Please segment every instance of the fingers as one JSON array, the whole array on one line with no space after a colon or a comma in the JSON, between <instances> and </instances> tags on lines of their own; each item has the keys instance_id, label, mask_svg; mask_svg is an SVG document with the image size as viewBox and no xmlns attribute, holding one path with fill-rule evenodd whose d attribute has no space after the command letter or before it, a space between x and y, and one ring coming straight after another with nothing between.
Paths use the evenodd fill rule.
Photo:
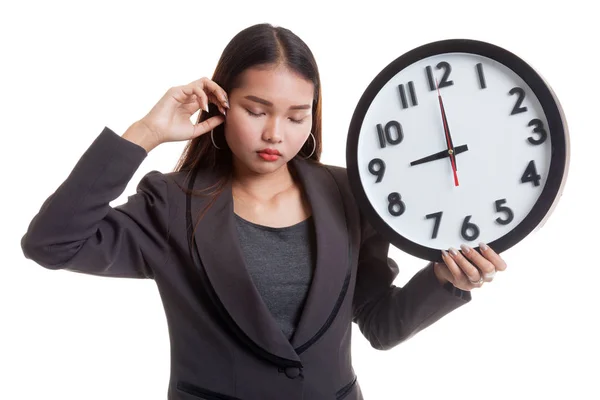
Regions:
<instances>
[{"instance_id":1,"label":"fingers","mask_svg":"<svg viewBox=\"0 0 600 400\"><path fill-rule=\"evenodd\" d=\"M456 286L466 290L476 287L481 287L484 282L491 282L497 271L504 271L507 267L505 261L487 245L480 243L480 248L481 254L474 249L466 245L461 245L462 253L452 248L447 251L442 250L442 258L452 276L452 283Z\"/></svg>"},{"instance_id":2,"label":"fingers","mask_svg":"<svg viewBox=\"0 0 600 400\"><path fill-rule=\"evenodd\" d=\"M194 129L193 138L201 135L211 131L216 127L221 124L225 121L225 117L221 115L216 115L198 123L194 125Z\"/></svg>"},{"instance_id":3,"label":"fingers","mask_svg":"<svg viewBox=\"0 0 600 400\"><path fill-rule=\"evenodd\" d=\"M198 94L199 91L204 95L206 102L205 101L206 107L203 109L208 112L208 102L215 104L223 115L226 115L226 109L230 108L227 95L225 91L217 84L213 81L205 77L190 83L188 86L194 87L194 93Z\"/></svg>"},{"instance_id":4,"label":"fingers","mask_svg":"<svg viewBox=\"0 0 600 400\"><path fill-rule=\"evenodd\" d=\"M490 247L483 243L481 243L478 245L482 255L493 264L495 270L502 271L506 270L507 266L506 262L494 251Z\"/></svg>"},{"instance_id":5,"label":"fingers","mask_svg":"<svg viewBox=\"0 0 600 400\"><path fill-rule=\"evenodd\" d=\"M442 249L442 258L452 275L453 279L451 280L454 285L464 290L470 290L473 288L481 286L483 282L479 283L480 277L479 271L472 265L458 252L452 248L450 253Z\"/></svg>"},{"instance_id":6,"label":"fingers","mask_svg":"<svg viewBox=\"0 0 600 400\"><path fill-rule=\"evenodd\" d=\"M496 268L492 262L491 262L472 248L464 244L460 246L464 256L470 261L472 265L475 265L482 275L484 279L484 281L489 282L492 280L496 272Z\"/></svg>"},{"instance_id":7,"label":"fingers","mask_svg":"<svg viewBox=\"0 0 600 400\"><path fill-rule=\"evenodd\" d=\"M471 282L475 282L479 281L482 276L481 270L474 265L459 252L455 248L450 248L450 253L452 257L467 277Z\"/></svg>"}]
</instances>

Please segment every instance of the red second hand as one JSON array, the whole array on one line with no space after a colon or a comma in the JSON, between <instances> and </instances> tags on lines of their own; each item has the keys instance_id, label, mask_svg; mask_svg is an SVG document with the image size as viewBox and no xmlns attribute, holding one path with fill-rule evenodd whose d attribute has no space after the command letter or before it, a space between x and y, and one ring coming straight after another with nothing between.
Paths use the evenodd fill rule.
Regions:
<instances>
[{"instance_id":1,"label":"red second hand","mask_svg":"<svg viewBox=\"0 0 600 400\"><path fill-rule=\"evenodd\" d=\"M447 145L449 149L449 156L451 163L454 179L455 186L459 186L455 162L454 159L454 154L453 149L450 148L450 142L449 131L445 115L445 112L443 112L443 104L439 88L437 78L436 81L436 90L437 88L439 102L442 113L442 118L444 126L444 129L446 137Z\"/></svg>"}]
</instances>

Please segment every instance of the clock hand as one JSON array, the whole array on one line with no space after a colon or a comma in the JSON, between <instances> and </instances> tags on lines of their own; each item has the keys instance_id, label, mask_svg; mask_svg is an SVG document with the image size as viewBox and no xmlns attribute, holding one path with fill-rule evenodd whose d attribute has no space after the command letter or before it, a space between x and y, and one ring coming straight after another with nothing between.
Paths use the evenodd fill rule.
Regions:
<instances>
[{"instance_id":1,"label":"clock hand","mask_svg":"<svg viewBox=\"0 0 600 400\"><path fill-rule=\"evenodd\" d=\"M444 150L426 157L416 160L410 163L411 166L419 165L420 164L445 158L449 156L448 150ZM467 145L462 145L454 148L454 156L464 152L468 151Z\"/></svg>"},{"instance_id":2,"label":"clock hand","mask_svg":"<svg viewBox=\"0 0 600 400\"><path fill-rule=\"evenodd\" d=\"M436 81L436 87L438 92L438 96L441 113L448 150L447 151L449 155L454 177L455 186L459 185L457 174L456 162L455 158L454 149L449 129L441 95L440 93L437 78Z\"/></svg>"}]
</instances>

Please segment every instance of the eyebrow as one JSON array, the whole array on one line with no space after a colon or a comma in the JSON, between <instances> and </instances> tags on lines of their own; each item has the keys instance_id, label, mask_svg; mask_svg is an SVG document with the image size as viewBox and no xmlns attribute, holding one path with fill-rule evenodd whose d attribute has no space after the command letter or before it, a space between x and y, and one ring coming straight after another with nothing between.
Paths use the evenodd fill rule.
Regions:
<instances>
[{"instance_id":1,"label":"eyebrow","mask_svg":"<svg viewBox=\"0 0 600 400\"><path fill-rule=\"evenodd\" d=\"M273 105L273 103L269 101L252 95L249 95L244 97L247 99L270 107L274 106ZM302 105L293 105L289 107L290 110L307 109L311 109L311 105L309 104L306 104Z\"/></svg>"}]
</instances>

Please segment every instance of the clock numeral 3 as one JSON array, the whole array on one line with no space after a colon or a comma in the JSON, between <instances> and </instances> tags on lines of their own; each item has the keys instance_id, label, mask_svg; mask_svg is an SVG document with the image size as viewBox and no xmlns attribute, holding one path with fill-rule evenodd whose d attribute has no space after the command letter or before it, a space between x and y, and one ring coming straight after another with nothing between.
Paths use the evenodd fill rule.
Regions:
<instances>
[{"instance_id":1,"label":"clock numeral 3","mask_svg":"<svg viewBox=\"0 0 600 400\"><path fill-rule=\"evenodd\" d=\"M438 85L439 89L449 86L453 85L453 80L448 80L452 69L448 62L442 61L436 65L436 69L444 69L444 73L441 80ZM432 91L436 90L436 83L433 74L431 66L427 66L426 69L427 76L430 90Z\"/></svg>"},{"instance_id":2,"label":"clock numeral 3","mask_svg":"<svg viewBox=\"0 0 600 400\"><path fill-rule=\"evenodd\" d=\"M534 160L531 160L527 166L521 178L521 183L533 182L534 186L539 186L540 184L541 175L538 174L537 171Z\"/></svg>"},{"instance_id":3,"label":"clock numeral 3","mask_svg":"<svg viewBox=\"0 0 600 400\"><path fill-rule=\"evenodd\" d=\"M372 160L371 160L368 166L368 168L369 172L377 177L376 183L382 182L381 181L385 173L385 167L386 169L385 163L382 159L376 158Z\"/></svg>"},{"instance_id":4,"label":"clock numeral 3","mask_svg":"<svg viewBox=\"0 0 600 400\"><path fill-rule=\"evenodd\" d=\"M533 119L529 122L528 127L535 126L532 133L537 133L541 136L537 139L533 138L534 137L530 137L527 139L531 144L538 145L544 143L547 138L547 133L544 128L543 126L543 122L539 119Z\"/></svg>"},{"instance_id":5,"label":"clock numeral 3","mask_svg":"<svg viewBox=\"0 0 600 400\"><path fill-rule=\"evenodd\" d=\"M468 241L472 241L476 240L479 236L480 232L479 227L475 224L470 222L472 215L468 215L463 221L461 229L461 234L464 239Z\"/></svg>"},{"instance_id":6,"label":"clock numeral 3","mask_svg":"<svg viewBox=\"0 0 600 400\"><path fill-rule=\"evenodd\" d=\"M435 219L433 231L431 239L432 238L433 239L437 238L438 233L441 220L443 212L438 212L426 215L425 219Z\"/></svg>"},{"instance_id":7,"label":"clock numeral 3","mask_svg":"<svg viewBox=\"0 0 600 400\"><path fill-rule=\"evenodd\" d=\"M507 225L511 222L512 222L514 218L514 214L512 210L508 207L503 205L507 202L506 199L500 199L495 202L495 207L497 212L503 212L507 214L506 219L501 219L499 216L495 221L502 225Z\"/></svg>"},{"instance_id":8,"label":"clock numeral 3","mask_svg":"<svg viewBox=\"0 0 600 400\"><path fill-rule=\"evenodd\" d=\"M398 86L402 109L405 109L409 107L404 84L401 84ZM415 90L413 81L409 81L408 84L408 89L412 106L416 106L419 104L418 103Z\"/></svg>"},{"instance_id":9,"label":"clock numeral 3","mask_svg":"<svg viewBox=\"0 0 600 400\"><path fill-rule=\"evenodd\" d=\"M387 144L394 145L401 143L403 139L403 133L402 128L400 123L394 120L387 122L384 129L381 124L377 124L377 130L380 148L385 148ZM393 137L392 132L396 132Z\"/></svg>"},{"instance_id":10,"label":"clock numeral 3","mask_svg":"<svg viewBox=\"0 0 600 400\"><path fill-rule=\"evenodd\" d=\"M388 210L392 216L399 216L403 214L406 208L405 204L404 203L401 199L401 197L399 193L395 192L389 194L388 199L389 204L388 205Z\"/></svg>"},{"instance_id":11,"label":"clock numeral 3","mask_svg":"<svg viewBox=\"0 0 600 400\"><path fill-rule=\"evenodd\" d=\"M512 95L517 94L517 100L510 114L511 115L513 115L527 111L527 107L522 106L522 103L525 97L525 92L522 88L518 87L514 87L509 91L509 95Z\"/></svg>"}]
</instances>

